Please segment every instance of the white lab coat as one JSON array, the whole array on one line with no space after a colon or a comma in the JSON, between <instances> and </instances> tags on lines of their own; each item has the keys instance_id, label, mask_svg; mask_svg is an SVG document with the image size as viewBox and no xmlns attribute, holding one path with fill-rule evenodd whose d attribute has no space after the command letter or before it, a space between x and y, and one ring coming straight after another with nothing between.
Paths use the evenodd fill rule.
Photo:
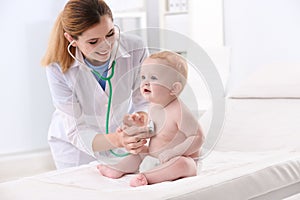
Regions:
<instances>
[{"instance_id":1,"label":"white lab coat","mask_svg":"<svg viewBox=\"0 0 300 200\"><path fill-rule=\"evenodd\" d=\"M59 63L53 63L46 68L48 81L55 109L50 126L48 136L49 143L57 168L63 168L85 164L96 159L100 159L112 155L108 152L95 153L92 149L92 142L96 134L100 133L105 134L105 127L109 88L108 83L106 83L106 88L104 92L92 73L84 64L83 57L77 48L75 57L82 62L75 61L66 73L62 73ZM121 125L123 116L127 113L147 110L147 103L141 95L139 89L140 80L139 79L139 68L141 63L148 54L148 52L140 38L135 36L122 34L121 36L119 49L117 55L114 77L111 79L113 90L110 118L110 132L115 132L116 128ZM108 76L112 73L110 69Z\"/></svg>"}]
</instances>

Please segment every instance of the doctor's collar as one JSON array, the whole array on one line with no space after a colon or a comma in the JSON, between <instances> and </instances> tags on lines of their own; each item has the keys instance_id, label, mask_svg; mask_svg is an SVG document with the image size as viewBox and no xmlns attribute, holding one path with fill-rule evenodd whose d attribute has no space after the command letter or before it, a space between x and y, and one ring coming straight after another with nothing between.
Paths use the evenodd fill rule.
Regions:
<instances>
[{"instance_id":1,"label":"doctor's collar","mask_svg":"<svg viewBox=\"0 0 300 200\"><path fill-rule=\"evenodd\" d=\"M76 47L75 56L78 60L74 60L74 61L70 67L70 68L77 67L81 65L83 64L81 63L85 63L84 60L84 58L82 52L78 49L80 48ZM118 52L117 53L117 60L119 57L128 58L132 56L127 52L122 43L120 43ZM112 53L111 57L115 56ZM110 63L110 65L112 61L111 59Z\"/></svg>"},{"instance_id":2,"label":"doctor's collar","mask_svg":"<svg viewBox=\"0 0 300 200\"><path fill-rule=\"evenodd\" d=\"M124 47L120 44L118 53L117 54L117 58L120 57L125 57L123 58L131 57L131 55L126 51Z\"/></svg>"},{"instance_id":3,"label":"doctor's collar","mask_svg":"<svg viewBox=\"0 0 300 200\"><path fill-rule=\"evenodd\" d=\"M117 59L118 57L122 57L127 58L132 56L127 52L125 47L124 46L123 42L122 41L122 35L121 37L119 47L117 54ZM116 42L115 45L117 45Z\"/></svg>"}]
</instances>

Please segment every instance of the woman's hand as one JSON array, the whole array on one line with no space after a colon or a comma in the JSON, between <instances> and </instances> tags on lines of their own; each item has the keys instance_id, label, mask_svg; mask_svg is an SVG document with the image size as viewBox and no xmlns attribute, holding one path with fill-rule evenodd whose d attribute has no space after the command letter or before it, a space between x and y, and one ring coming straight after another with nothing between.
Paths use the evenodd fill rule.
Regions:
<instances>
[{"instance_id":1,"label":"woman's hand","mask_svg":"<svg viewBox=\"0 0 300 200\"><path fill-rule=\"evenodd\" d=\"M136 154L140 153L145 150L145 145L147 142L147 138L151 137L151 133L150 135L149 132L148 128L144 127L146 128L141 128L134 133L128 134L123 130L120 128L117 129L117 133L119 140L120 146L125 148L129 153Z\"/></svg>"}]
</instances>

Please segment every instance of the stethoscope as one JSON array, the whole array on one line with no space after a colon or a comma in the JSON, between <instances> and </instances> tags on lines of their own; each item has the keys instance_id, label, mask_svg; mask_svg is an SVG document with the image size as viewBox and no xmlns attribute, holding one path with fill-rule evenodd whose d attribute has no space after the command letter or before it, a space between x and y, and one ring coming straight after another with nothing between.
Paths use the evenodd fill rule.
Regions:
<instances>
[{"instance_id":1,"label":"stethoscope","mask_svg":"<svg viewBox=\"0 0 300 200\"><path fill-rule=\"evenodd\" d=\"M108 134L109 134L109 122L111 106L112 98L112 85L111 80L114 75L114 70L115 70L117 51L118 53L120 42L120 36L121 38L120 30L119 26L115 25L114 25L118 30L118 34L119 36L117 40L117 46L116 48L114 57L110 67L102 73L109 72L107 71L111 70L111 74L107 77L103 77L100 73L93 69L89 68L87 69L89 70L96 76L100 79L103 80L107 81L109 86L108 104L107 108L106 117L105 133ZM72 45L74 41L72 41L68 46L68 52L72 57L74 59L85 66L87 64L83 63L72 54L70 50L70 46ZM117 153L110 149L110 153L117 157L124 157L130 155L130 153L125 153L121 154ZM154 131L154 124L152 120L149 120L147 127L149 129L149 133L153 133Z\"/></svg>"},{"instance_id":2,"label":"stethoscope","mask_svg":"<svg viewBox=\"0 0 300 200\"><path fill-rule=\"evenodd\" d=\"M111 106L112 96L112 86L111 79L114 75L114 71L116 62L116 56L119 48L120 40L120 31L119 27L115 25L118 29L119 34L116 51L114 57L114 58L111 64L111 67L110 67L105 71L109 71L111 68L111 74L107 77L103 77L100 73L93 69L92 68L92 73L98 77L99 78L108 82L109 88L109 93L108 98L109 96L107 109L106 116L106 131L105 129L106 134L109 134L109 122ZM111 149L109 150L114 156L119 157L124 157L129 155L129 153L125 153L121 154L116 153Z\"/></svg>"},{"instance_id":3,"label":"stethoscope","mask_svg":"<svg viewBox=\"0 0 300 200\"><path fill-rule=\"evenodd\" d=\"M117 47L116 48L114 57L110 67L108 67L108 68L104 73L109 71L110 70L111 70L111 74L107 77L103 77L100 73L93 69L89 68L88 68L92 73L100 79L107 81L109 86L108 104L107 108L106 117L105 133L108 134L109 134L109 122L111 106L112 96L112 85L111 80L114 75L114 71L116 63L116 58L118 50L119 50L120 40L121 35L120 34L120 30L119 26L115 25L113 26L117 27L118 31ZM71 53L70 48L74 41L72 41L68 46L67 50L71 57L79 62L85 66L85 63L83 63L78 59ZM131 153L126 153L120 154L116 153L112 150L111 149L109 150L114 156L119 157L124 157L129 155Z\"/></svg>"}]
</instances>

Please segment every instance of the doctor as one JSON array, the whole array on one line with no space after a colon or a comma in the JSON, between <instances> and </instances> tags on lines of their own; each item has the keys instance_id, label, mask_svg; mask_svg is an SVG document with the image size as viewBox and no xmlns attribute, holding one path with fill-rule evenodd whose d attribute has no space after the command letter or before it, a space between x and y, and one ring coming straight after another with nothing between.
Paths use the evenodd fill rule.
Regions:
<instances>
[{"instance_id":1,"label":"doctor","mask_svg":"<svg viewBox=\"0 0 300 200\"><path fill-rule=\"evenodd\" d=\"M48 135L48 140L57 169L85 164L97 159L100 161L108 157L114 157L108 150L113 149L118 152L124 152L124 148L129 152L135 154L140 152L143 148L149 135L147 129L130 136L125 133L119 128L125 114L134 112L143 113L147 109L147 104L140 94L139 88L139 68L141 63L148 54L147 50L140 39L135 36L121 34L114 24L111 10L103 0L69 0L56 20L50 39L48 48L41 64L46 67L46 71L55 111L52 117ZM105 134L106 115L109 97L109 89L107 81L100 79L92 70L96 71L104 77L109 77L112 72L112 62L116 58L114 74L111 79L112 87L112 100L110 114L109 134Z\"/></svg>"}]
</instances>

